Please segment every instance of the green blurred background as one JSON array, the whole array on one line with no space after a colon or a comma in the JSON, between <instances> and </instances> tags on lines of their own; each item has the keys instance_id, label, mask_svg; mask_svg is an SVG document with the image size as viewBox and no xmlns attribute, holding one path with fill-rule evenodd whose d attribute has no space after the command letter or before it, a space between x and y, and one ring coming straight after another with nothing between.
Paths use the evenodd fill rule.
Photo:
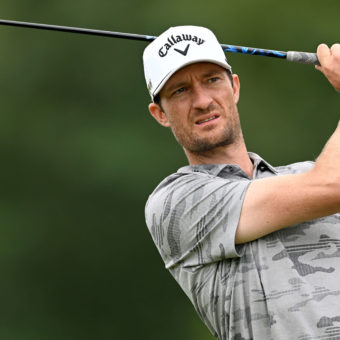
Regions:
<instances>
[{"instance_id":1,"label":"green blurred background","mask_svg":"<svg viewBox=\"0 0 340 340\"><path fill-rule=\"evenodd\" d=\"M189 301L166 270L150 237L144 221L144 205L148 195L165 176L186 164L186 159L169 132L153 121L147 110L149 99L144 82L141 56L146 43L142 42L0 26L0 89L1 107L0 122L1 182L0 219L0 340L104 339L211 340L210 332L200 321ZM211 27L222 43L286 50L314 51L319 42L333 43L339 41L339 1L291 1L277 2L265 0L213 1L198 0L162 2L154 0L84 1L2 0L0 6L1 18L144 34L157 35L172 25L193 24ZM244 134L249 150L257 152L274 165L315 158L338 122L340 97L314 67L269 58L229 54L228 59L241 80L241 96L239 108Z\"/></svg>"}]
</instances>

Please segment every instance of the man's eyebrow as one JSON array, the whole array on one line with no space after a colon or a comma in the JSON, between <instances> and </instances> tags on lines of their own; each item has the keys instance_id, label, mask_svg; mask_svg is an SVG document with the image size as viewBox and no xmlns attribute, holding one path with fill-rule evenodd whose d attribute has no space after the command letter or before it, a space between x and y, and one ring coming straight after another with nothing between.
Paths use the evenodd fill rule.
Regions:
<instances>
[{"instance_id":1,"label":"man's eyebrow","mask_svg":"<svg viewBox=\"0 0 340 340\"><path fill-rule=\"evenodd\" d=\"M224 70L210 70L212 71L208 71L202 75L204 76L202 77L209 77L217 75L224 74Z\"/></svg>"}]
</instances>

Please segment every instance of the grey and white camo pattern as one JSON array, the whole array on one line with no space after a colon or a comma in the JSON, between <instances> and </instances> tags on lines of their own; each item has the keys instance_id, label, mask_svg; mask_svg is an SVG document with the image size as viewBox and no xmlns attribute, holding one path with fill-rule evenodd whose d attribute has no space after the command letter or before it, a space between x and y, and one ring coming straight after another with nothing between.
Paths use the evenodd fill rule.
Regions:
<instances>
[{"instance_id":1,"label":"grey and white camo pattern","mask_svg":"<svg viewBox=\"0 0 340 340\"><path fill-rule=\"evenodd\" d=\"M201 318L215 336L221 340L238 340L263 339L283 340L340 339L340 215L336 214L328 217L299 224L268 235L258 240L235 247L234 238L244 197L251 180L237 165L199 165L181 168L178 172L166 178L150 196L146 205L146 221L152 237L168 269L190 299ZM304 172L313 166L313 162L305 162L274 168L255 154L249 153L254 163L254 179L258 178Z\"/></svg>"}]
</instances>

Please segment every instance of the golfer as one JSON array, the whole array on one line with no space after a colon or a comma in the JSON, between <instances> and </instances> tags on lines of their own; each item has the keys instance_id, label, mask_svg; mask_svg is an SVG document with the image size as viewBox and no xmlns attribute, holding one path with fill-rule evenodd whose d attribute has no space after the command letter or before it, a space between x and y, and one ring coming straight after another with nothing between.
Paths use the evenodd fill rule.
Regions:
<instances>
[{"instance_id":1,"label":"golfer","mask_svg":"<svg viewBox=\"0 0 340 340\"><path fill-rule=\"evenodd\" d=\"M186 154L189 164L163 180L151 194L146 205L146 222L155 243L168 269L192 302L198 314L213 334L220 340L231 339L268 339L279 340L340 339L340 213L340 127L337 127L315 162L308 161L277 167L272 166L258 155L247 151L242 133L237 106L240 96L240 79L232 71L214 34L205 27L181 26L168 29L146 48L143 56L146 81L152 100L148 111L162 126L170 128ZM325 75L336 90L340 91L340 45L336 44L329 48L323 44L316 49L321 66L315 67Z\"/></svg>"}]
</instances>

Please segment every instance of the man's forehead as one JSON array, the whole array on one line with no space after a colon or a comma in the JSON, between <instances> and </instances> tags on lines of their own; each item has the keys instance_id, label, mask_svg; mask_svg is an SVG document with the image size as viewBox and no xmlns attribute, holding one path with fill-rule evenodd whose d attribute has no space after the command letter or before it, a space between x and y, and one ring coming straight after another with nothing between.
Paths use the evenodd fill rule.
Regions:
<instances>
[{"instance_id":1,"label":"man's forehead","mask_svg":"<svg viewBox=\"0 0 340 340\"><path fill-rule=\"evenodd\" d=\"M192 76L202 77L225 72L224 68L216 64L207 62L200 62L185 66L173 74L165 84L163 89L167 89L173 87L176 83L180 82L184 82Z\"/></svg>"}]
</instances>

